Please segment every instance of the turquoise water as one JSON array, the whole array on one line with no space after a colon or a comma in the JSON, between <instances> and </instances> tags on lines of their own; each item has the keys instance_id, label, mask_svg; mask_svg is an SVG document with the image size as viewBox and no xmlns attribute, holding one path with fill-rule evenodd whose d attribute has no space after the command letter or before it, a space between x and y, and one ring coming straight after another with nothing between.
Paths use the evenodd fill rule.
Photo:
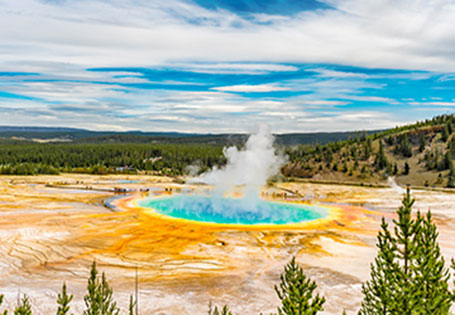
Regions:
<instances>
[{"instance_id":1,"label":"turquoise water","mask_svg":"<svg viewBox=\"0 0 455 315\"><path fill-rule=\"evenodd\" d=\"M327 216L327 210L322 207L287 203L271 202L262 200L250 201L244 199L230 198L212 198L204 196L195 196L177 195L179 196L152 198L143 199L138 202L139 207L151 208L160 214L172 217L202 222L207 222L225 224L243 224L247 225L266 224L280 225L304 222L319 219Z\"/></svg>"}]
</instances>

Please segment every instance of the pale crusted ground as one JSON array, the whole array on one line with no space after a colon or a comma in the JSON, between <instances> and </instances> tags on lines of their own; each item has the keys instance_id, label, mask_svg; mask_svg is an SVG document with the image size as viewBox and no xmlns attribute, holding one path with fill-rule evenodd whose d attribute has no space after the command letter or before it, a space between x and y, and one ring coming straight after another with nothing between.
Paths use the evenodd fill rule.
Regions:
<instances>
[{"instance_id":1,"label":"pale crusted ground","mask_svg":"<svg viewBox=\"0 0 455 315\"><path fill-rule=\"evenodd\" d=\"M297 193L313 202L336 203L365 207L371 211L345 206L344 213L335 220L303 229L262 230L256 229L229 229L155 218L136 209L127 207L121 212L113 212L104 206L104 201L115 193L94 190L116 187L123 188L151 188L163 190L172 187L181 187L169 178L145 176L112 176L60 175L62 176L0 177L0 288L10 308L14 305L19 290L30 295L36 314L54 314L56 294L64 280L75 297L72 307L75 314L82 313L86 281L90 264L95 258L114 288L115 296L124 311L130 294L134 293L135 266L139 269L140 305L141 314L206 314L208 302L230 305L236 314L253 314L275 311L278 301L272 287L278 283L283 266L294 254L305 269L307 274L319 283L319 291L327 297L326 314L341 314L343 309L352 314L359 308L361 283L369 276L369 263L374 259L376 234L381 214L390 220L402 197L402 192L397 189L378 189L347 186L286 183L278 186ZM455 194L414 190L415 208L425 212L431 208L439 228L441 248L447 257L455 257ZM68 189L45 187L49 183L65 184ZM131 180L139 182L127 183L118 180Z\"/></svg>"}]
</instances>

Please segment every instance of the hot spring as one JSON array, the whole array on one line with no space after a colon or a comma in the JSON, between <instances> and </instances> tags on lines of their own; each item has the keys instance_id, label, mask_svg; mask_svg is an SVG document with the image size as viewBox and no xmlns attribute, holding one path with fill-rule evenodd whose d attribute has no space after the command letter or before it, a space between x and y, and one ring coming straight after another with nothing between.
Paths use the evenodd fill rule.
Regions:
<instances>
[{"instance_id":1,"label":"hot spring","mask_svg":"<svg viewBox=\"0 0 455 315\"><path fill-rule=\"evenodd\" d=\"M267 179L279 174L280 168L286 161L285 157L273 147L274 137L267 126L261 125L257 131L249 137L243 148L234 146L222 149L227 161L225 166L215 167L211 170L189 180L189 184L205 184L213 187L210 196L199 194L192 195L186 194L156 197L150 196L136 202L137 206L147 209L156 214L171 218L216 224L259 226L264 225L286 225L297 224L317 220L328 216L328 207L286 202L267 201L259 198L260 192L266 184ZM228 198L224 197L240 189L243 198Z\"/></svg>"},{"instance_id":2,"label":"hot spring","mask_svg":"<svg viewBox=\"0 0 455 315\"><path fill-rule=\"evenodd\" d=\"M137 205L143 208L150 209L160 215L173 218L201 222L221 224L260 225L281 225L302 223L324 218L328 216L328 208L321 206L300 204L260 200L251 200L239 198L231 198L197 195L176 195L172 196L150 197L143 199L137 201Z\"/></svg>"}]
</instances>

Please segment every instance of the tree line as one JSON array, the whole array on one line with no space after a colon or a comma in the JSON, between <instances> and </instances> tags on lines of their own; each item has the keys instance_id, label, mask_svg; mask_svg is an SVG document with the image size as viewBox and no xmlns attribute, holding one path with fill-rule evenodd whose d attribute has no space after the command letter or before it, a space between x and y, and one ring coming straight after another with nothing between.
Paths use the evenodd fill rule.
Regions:
<instances>
[{"instance_id":1,"label":"tree line","mask_svg":"<svg viewBox=\"0 0 455 315\"><path fill-rule=\"evenodd\" d=\"M278 147L278 150L283 150L290 160L282 169L282 174L286 177L312 178L317 175L324 178L335 172L345 177L345 180L363 181L372 179L381 180L389 176L411 175L419 171L423 171L430 175L434 172L440 172L436 182L428 181L416 184L423 186L444 185L448 187L455 187L455 171L453 165L455 154L455 115L442 115L429 120L372 134L362 133L353 134L348 140L333 142L323 145L290 145ZM198 143L103 143L37 143L18 141L0 141L0 174L15 175L55 174L64 173L111 174L120 173L146 173L175 176L191 174L190 169L204 172L215 166L223 166L226 162L223 152L223 145L218 142ZM135 141L133 135L121 136L122 141ZM247 137L240 136L233 141L239 146ZM409 160L418 157L417 167ZM108 136L109 140L118 141L118 137ZM185 141L192 141L193 137L187 137Z\"/></svg>"},{"instance_id":2,"label":"tree line","mask_svg":"<svg viewBox=\"0 0 455 315\"><path fill-rule=\"evenodd\" d=\"M11 144L5 143L0 146L0 174L23 175L46 174L57 174L61 172L86 173L99 174L146 171L155 172L165 175L181 175L186 173L189 165L197 165L200 171L208 170L216 165L223 165L226 161L221 146L200 144L127 144L123 143L111 144L55 144L17 143Z\"/></svg>"},{"instance_id":3,"label":"tree line","mask_svg":"<svg viewBox=\"0 0 455 315\"><path fill-rule=\"evenodd\" d=\"M441 315L448 314L455 301L455 293L449 289L450 272L441 253L437 240L438 232L430 211L424 216L419 211L415 217L412 213L412 207L415 202L408 188L397 213L397 218L392 221L393 227L383 218L380 230L377 236L378 253L370 268L370 279L362 285L363 300L358 315L397 314L411 315L418 314L428 314ZM317 283L306 276L302 267L292 257L280 277L280 283L274 288L280 301L276 313L282 315L315 315L323 311L326 298L317 293ZM87 286L87 293L84 298L85 306L84 315L118 315L120 310L113 298L113 291L107 281L104 273L99 277L95 262L92 263ZM73 295L69 294L65 282L57 298L56 315L69 315ZM24 296L14 311L14 315L32 315L32 310L28 297ZM214 307L210 303L208 315L233 315L228 306ZM130 295L128 314L137 315L136 300ZM455 271L455 260L450 267ZM0 294L0 307L3 299ZM2 314L7 315L7 310Z\"/></svg>"}]
</instances>

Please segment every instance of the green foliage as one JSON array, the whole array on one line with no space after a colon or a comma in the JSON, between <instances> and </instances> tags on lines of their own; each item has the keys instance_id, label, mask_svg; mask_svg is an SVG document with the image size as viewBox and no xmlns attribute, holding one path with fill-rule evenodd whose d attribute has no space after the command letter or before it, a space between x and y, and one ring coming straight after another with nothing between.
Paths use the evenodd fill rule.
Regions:
<instances>
[{"instance_id":1,"label":"green foliage","mask_svg":"<svg viewBox=\"0 0 455 315\"><path fill-rule=\"evenodd\" d=\"M73 299L73 295L68 295L65 281L62 286L62 292L58 294L57 302L58 306L57 315L65 315L69 314L70 307L69 305L72 299Z\"/></svg>"},{"instance_id":2,"label":"green foliage","mask_svg":"<svg viewBox=\"0 0 455 315\"><path fill-rule=\"evenodd\" d=\"M363 142L363 160L367 160L370 157L372 149L371 144L371 138L368 138L367 140Z\"/></svg>"},{"instance_id":3,"label":"green foliage","mask_svg":"<svg viewBox=\"0 0 455 315\"><path fill-rule=\"evenodd\" d=\"M348 166L346 162L344 162L343 165L342 171L345 173L349 172L348 171Z\"/></svg>"},{"instance_id":4,"label":"green foliage","mask_svg":"<svg viewBox=\"0 0 455 315\"><path fill-rule=\"evenodd\" d=\"M38 163L39 164L33 163L18 163L20 164L9 165L11 164L4 165L0 165L0 174L7 175L34 175L41 174L58 175L60 170L49 165Z\"/></svg>"},{"instance_id":5,"label":"green foliage","mask_svg":"<svg viewBox=\"0 0 455 315\"><path fill-rule=\"evenodd\" d=\"M446 152L441 160L438 165L438 170L441 171L453 168L451 156L449 155L452 155L448 152Z\"/></svg>"},{"instance_id":6,"label":"green foliage","mask_svg":"<svg viewBox=\"0 0 455 315\"><path fill-rule=\"evenodd\" d=\"M394 151L395 154L400 154L405 157L411 157L412 155L412 146L409 140L408 134L406 133L399 135L399 141Z\"/></svg>"},{"instance_id":7,"label":"green foliage","mask_svg":"<svg viewBox=\"0 0 455 315\"><path fill-rule=\"evenodd\" d=\"M305 276L301 267L295 263L295 258L292 258L291 262L285 266L284 274L280 275L281 282L279 286L275 286L275 289L281 302L281 307L278 307L278 312L280 315L315 314L323 310L323 305L325 302L325 298L319 296L319 294L314 295L314 291L316 290L317 286L315 282Z\"/></svg>"},{"instance_id":8,"label":"green foliage","mask_svg":"<svg viewBox=\"0 0 455 315\"><path fill-rule=\"evenodd\" d=\"M377 241L378 253L375 262L371 265L370 280L365 283L362 287L362 292L364 297L359 314L363 315L384 314L391 314L393 300L394 288L395 285L393 277L396 255L396 245L392 241L392 237L386 222L383 217L382 222L381 229L378 235L378 243Z\"/></svg>"},{"instance_id":9,"label":"green foliage","mask_svg":"<svg viewBox=\"0 0 455 315\"><path fill-rule=\"evenodd\" d=\"M15 309L14 311L14 315L30 315L32 314L31 307L29 299L27 295L24 295L19 304Z\"/></svg>"},{"instance_id":10,"label":"green foliage","mask_svg":"<svg viewBox=\"0 0 455 315\"><path fill-rule=\"evenodd\" d=\"M359 314L448 314L452 297L448 287L449 276L437 242L438 234L430 213L425 217L421 217L420 212L414 220L411 215L412 207L415 200L411 198L409 188L397 212L399 220L393 220L394 225L393 234L389 231L388 224L382 219L381 229L378 235L378 253L371 267L371 279L363 285L362 290L364 297Z\"/></svg>"},{"instance_id":11,"label":"green foliage","mask_svg":"<svg viewBox=\"0 0 455 315\"><path fill-rule=\"evenodd\" d=\"M424 133L422 133L420 134L419 145L419 152L423 152L425 149L426 145L426 141Z\"/></svg>"},{"instance_id":12,"label":"green foliage","mask_svg":"<svg viewBox=\"0 0 455 315\"><path fill-rule=\"evenodd\" d=\"M130 295L129 306L128 311L129 309L129 315L134 315L134 309L136 305L137 301L134 301L133 297L134 296Z\"/></svg>"},{"instance_id":13,"label":"green foliage","mask_svg":"<svg viewBox=\"0 0 455 315\"><path fill-rule=\"evenodd\" d=\"M447 142L449 135L450 134L448 125L446 124L442 130L441 135L441 139L444 143Z\"/></svg>"},{"instance_id":14,"label":"green foliage","mask_svg":"<svg viewBox=\"0 0 455 315\"><path fill-rule=\"evenodd\" d=\"M0 295L0 307L2 305L4 297L4 295ZM9 314L8 313L6 310L4 311L2 312L4 313L0 313L0 314L5 315Z\"/></svg>"},{"instance_id":15,"label":"green foliage","mask_svg":"<svg viewBox=\"0 0 455 315\"><path fill-rule=\"evenodd\" d=\"M408 175L410 171L410 167L408 163L409 162L405 162L404 166L403 175Z\"/></svg>"},{"instance_id":16,"label":"green foliage","mask_svg":"<svg viewBox=\"0 0 455 315\"><path fill-rule=\"evenodd\" d=\"M100 305L101 301L99 292L98 273L96 266L96 262L94 261L91 268L90 275L88 280L87 291L87 295L83 298L86 306L86 310L84 311L84 315L98 315L100 312Z\"/></svg>"},{"instance_id":17,"label":"green foliage","mask_svg":"<svg viewBox=\"0 0 455 315\"><path fill-rule=\"evenodd\" d=\"M227 162L223 154L223 146L235 144L241 146L246 139L246 135L205 135L139 134L95 133L81 130L69 138L77 141L69 143L36 143L29 141L0 140L0 174L23 175L46 174L57 174L61 172L99 174L133 174L140 173L176 176L188 174L196 175L210 169L214 166L222 166ZM455 119L455 115L441 115L425 121L372 134L372 132L304 134L276 135L276 142L280 145L289 145L284 149L291 162L281 169L285 176L310 178L321 172L323 167L332 168L351 176L358 170L365 167L365 171L357 176L362 179L395 173L392 164L388 163L389 156L382 147L375 156L375 164L370 161L374 141L378 141L381 145L385 142L395 154L406 158L412 156L415 145L419 145L419 152L425 152L425 159L418 158L424 162L427 170L439 169L444 170L449 169L448 159L444 155L448 150L450 159L455 156L455 136L451 136ZM448 131L447 149L431 145L432 140L437 133L444 132L443 128ZM350 158L354 161L351 174ZM196 168L190 167L197 165L198 170L192 173ZM295 145L305 141L306 145ZM52 133L46 132L45 138Z\"/></svg>"},{"instance_id":18,"label":"green foliage","mask_svg":"<svg viewBox=\"0 0 455 315\"><path fill-rule=\"evenodd\" d=\"M83 314L86 315L116 315L120 312L118 308L112 297L113 290L109 286L105 277L105 273L102 273L101 282L98 277L98 272L96 268L96 262L93 262L91 269L87 287L87 294L84 298L86 309Z\"/></svg>"},{"instance_id":19,"label":"green foliage","mask_svg":"<svg viewBox=\"0 0 455 315\"><path fill-rule=\"evenodd\" d=\"M19 144L5 144L0 146L0 173L7 175L57 174L61 172L68 172L97 174L135 172L139 170L157 172L168 175L181 175L185 173L188 166L199 163L201 172L215 166L225 165L226 160L222 153L222 147L215 145L193 144L127 144L123 143L117 144L55 144L21 143ZM129 168L119 169L126 166Z\"/></svg>"},{"instance_id":20,"label":"green foliage","mask_svg":"<svg viewBox=\"0 0 455 315\"><path fill-rule=\"evenodd\" d=\"M445 153L441 158L442 152L438 149L436 149L431 151L429 150L426 151L424 157L425 165L427 169L428 170L432 170L437 169L438 171L442 171L448 169L450 169L452 164L452 156L453 152L450 150Z\"/></svg>"},{"instance_id":21,"label":"green foliage","mask_svg":"<svg viewBox=\"0 0 455 315\"><path fill-rule=\"evenodd\" d=\"M447 147L452 154L455 153L455 136L452 136L450 139L450 140L447 145Z\"/></svg>"},{"instance_id":22,"label":"green foliage","mask_svg":"<svg viewBox=\"0 0 455 315\"><path fill-rule=\"evenodd\" d=\"M453 165L451 165L447 181L447 183L446 187L451 188L455 188L455 174Z\"/></svg>"},{"instance_id":23,"label":"green foliage","mask_svg":"<svg viewBox=\"0 0 455 315\"><path fill-rule=\"evenodd\" d=\"M455 303L455 260L453 259L452 258L452 263L451 267L454 273L454 279L453 283L454 291L452 293L452 298Z\"/></svg>"},{"instance_id":24,"label":"green foliage","mask_svg":"<svg viewBox=\"0 0 455 315\"><path fill-rule=\"evenodd\" d=\"M223 308L219 309L216 305L213 309L211 302L209 305L209 310L208 314L211 315L232 315L232 313L227 306L228 305L224 305Z\"/></svg>"},{"instance_id":25,"label":"green foliage","mask_svg":"<svg viewBox=\"0 0 455 315\"><path fill-rule=\"evenodd\" d=\"M394 144L394 138L390 135L387 137L385 137L385 142L388 143L386 144L390 146Z\"/></svg>"},{"instance_id":26,"label":"green foliage","mask_svg":"<svg viewBox=\"0 0 455 315\"><path fill-rule=\"evenodd\" d=\"M393 169L393 175L396 175L398 172L398 165L395 163L394 162Z\"/></svg>"},{"instance_id":27,"label":"green foliage","mask_svg":"<svg viewBox=\"0 0 455 315\"><path fill-rule=\"evenodd\" d=\"M375 165L377 170L381 170L387 167L388 163L388 161L385 155L384 150L383 144L381 140L379 142L379 149L375 159Z\"/></svg>"},{"instance_id":28,"label":"green foliage","mask_svg":"<svg viewBox=\"0 0 455 315\"><path fill-rule=\"evenodd\" d=\"M452 297L448 285L450 275L449 270L445 268L445 261L441 254L439 245L437 241L438 234L436 225L432 223L432 218L430 210L425 217L421 217L419 212L417 217L417 221L421 220L420 232L415 236L418 244L417 253L414 266L416 273L415 280L419 285L419 297L420 313L425 314L448 314L450 308Z\"/></svg>"}]
</instances>

